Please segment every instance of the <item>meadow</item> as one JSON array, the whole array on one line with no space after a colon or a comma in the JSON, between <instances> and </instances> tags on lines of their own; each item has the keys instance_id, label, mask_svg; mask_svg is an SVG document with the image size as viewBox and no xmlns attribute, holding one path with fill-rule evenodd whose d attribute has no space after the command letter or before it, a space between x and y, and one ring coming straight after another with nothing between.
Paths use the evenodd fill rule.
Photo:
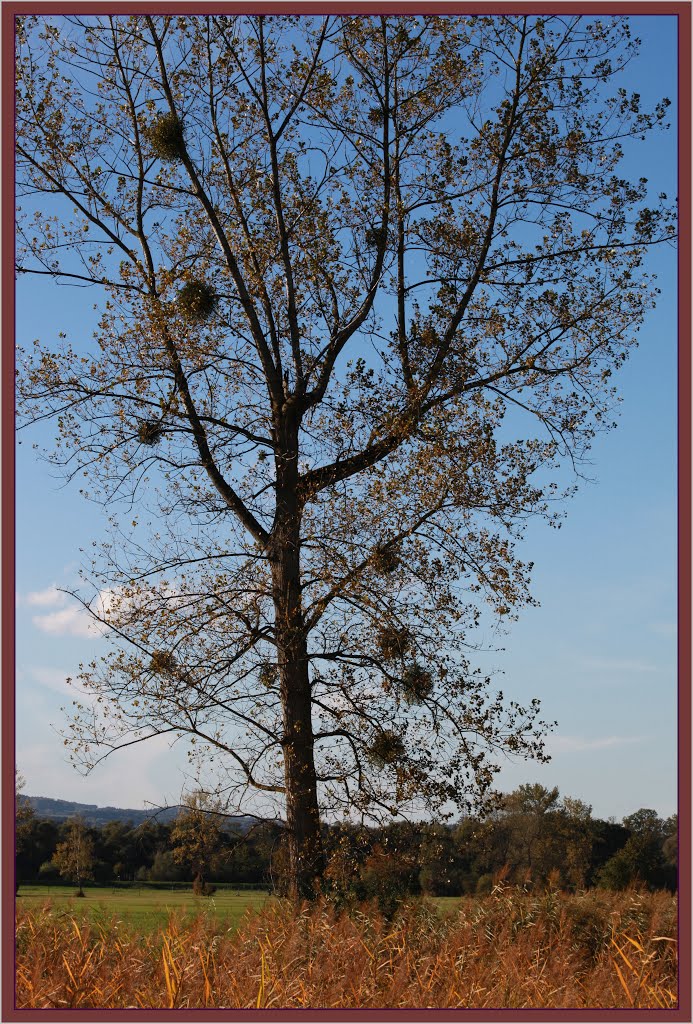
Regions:
<instances>
[{"instance_id":1,"label":"meadow","mask_svg":"<svg viewBox=\"0 0 693 1024\"><path fill-rule=\"evenodd\" d=\"M24 1008L182 1008L218 1007L371 1008L381 1007L538 1008L675 1008L677 999L677 902L671 894L630 891L618 894L594 890L572 895L549 889L538 893L499 884L489 896L435 901L418 899L403 905L392 920L371 904L340 912L326 900L297 909L284 901L244 892L247 903L240 915L242 897L226 894L193 916L193 896L177 908L164 899L137 924L133 894L112 893L112 902L66 899L46 904L28 895L17 902L17 1006Z\"/></svg>"},{"instance_id":2,"label":"meadow","mask_svg":"<svg viewBox=\"0 0 693 1024\"><path fill-rule=\"evenodd\" d=\"M147 933L165 927L172 914L181 923L200 916L211 921L217 919L226 922L226 928L239 922L248 910L259 909L268 898L268 893L258 890L219 889L210 897L196 897L189 887L156 888L140 887L125 888L101 887L85 887L85 898L76 898L74 888L43 885L20 886L19 899L21 909L34 913L48 903L56 913L68 914L81 923L109 925L115 919L121 928L133 928L140 932Z\"/></svg>"}]
</instances>

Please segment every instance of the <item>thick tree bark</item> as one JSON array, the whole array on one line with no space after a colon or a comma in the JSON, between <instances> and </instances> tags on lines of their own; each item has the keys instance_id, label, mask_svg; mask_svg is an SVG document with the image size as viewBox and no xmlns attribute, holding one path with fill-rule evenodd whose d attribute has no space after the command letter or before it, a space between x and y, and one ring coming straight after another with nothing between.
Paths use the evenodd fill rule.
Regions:
<instances>
[{"instance_id":1,"label":"thick tree bark","mask_svg":"<svg viewBox=\"0 0 693 1024\"><path fill-rule=\"evenodd\" d=\"M314 743L311 712L311 692L305 628L303 617L300 572L300 536L301 506L298 497L297 430L288 430L282 439L281 452L277 460L277 491L276 514L270 550L281 697L284 731L284 758L289 865L289 896L295 900L315 898L324 866L314 756Z\"/></svg>"}]
</instances>

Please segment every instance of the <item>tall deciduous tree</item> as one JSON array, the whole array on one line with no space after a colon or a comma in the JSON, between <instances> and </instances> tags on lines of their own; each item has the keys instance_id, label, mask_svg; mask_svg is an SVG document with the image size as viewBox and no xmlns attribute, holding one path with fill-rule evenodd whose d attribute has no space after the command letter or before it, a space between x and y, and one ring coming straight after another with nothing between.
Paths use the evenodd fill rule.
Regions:
<instances>
[{"instance_id":1,"label":"tall deciduous tree","mask_svg":"<svg viewBox=\"0 0 693 1024\"><path fill-rule=\"evenodd\" d=\"M649 113L618 82L636 46L623 19L429 16L377 17L26 17L18 23L17 149L21 199L19 270L93 288L104 297L95 344L47 341L23 356L19 389L26 419L56 418L60 434L54 460L111 509L113 532L90 572L95 597L80 595L115 643L110 657L83 670L82 681L94 697L70 727L86 767L105 754L164 732L187 735L207 764L221 756L238 809L253 791L284 802L294 894L310 895L323 869L320 809L378 817L425 805L435 813L484 798L492 788L496 752L543 758L538 706L506 702L467 661L484 599L499 616L511 616L530 601L529 572L514 544L528 516L552 517L558 462L580 463L596 430L612 423L612 374L624 361L653 294L642 267L647 247L672 235L663 195L649 202L646 182L621 175L622 146L664 122L666 101Z\"/></svg>"}]
</instances>

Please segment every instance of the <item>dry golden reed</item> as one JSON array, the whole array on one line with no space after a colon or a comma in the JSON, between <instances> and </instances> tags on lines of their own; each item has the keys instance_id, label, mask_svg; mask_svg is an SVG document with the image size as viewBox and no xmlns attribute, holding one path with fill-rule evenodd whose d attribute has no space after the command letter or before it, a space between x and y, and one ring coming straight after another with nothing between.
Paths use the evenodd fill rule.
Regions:
<instances>
[{"instance_id":1,"label":"dry golden reed","mask_svg":"<svg viewBox=\"0 0 693 1024\"><path fill-rule=\"evenodd\" d=\"M80 922L49 905L38 912L20 910L17 921L17 1005L21 1008L83 1007L99 1008L436 1007L534 1007L674 1008L676 1004L676 900L666 893L535 894L499 885L488 897L461 899L452 912L444 913L427 901L412 902L391 922L370 906L339 915L328 902L298 909L277 900L245 918L237 929L201 917L189 924L173 917L155 934L139 934L114 918L108 925Z\"/></svg>"}]
</instances>

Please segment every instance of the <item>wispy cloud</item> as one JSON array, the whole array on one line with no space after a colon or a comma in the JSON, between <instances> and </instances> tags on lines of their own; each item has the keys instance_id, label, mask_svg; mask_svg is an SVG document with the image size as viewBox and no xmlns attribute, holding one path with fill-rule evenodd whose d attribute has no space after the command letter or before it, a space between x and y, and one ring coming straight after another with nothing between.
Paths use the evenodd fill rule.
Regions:
<instances>
[{"instance_id":1,"label":"wispy cloud","mask_svg":"<svg viewBox=\"0 0 693 1024\"><path fill-rule=\"evenodd\" d=\"M52 635L67 635L85 637L97 636L102 633L102 629L82 606L74 606L50 612L44 615L37 615L32 617L33 624L41 631Z\"/></svg>"},{"instance_id":2,"label":"wispy cloud","mask_svg":"<svg viewBox=\"0 0 693 1024\"><path fill-rule=\"evenodd\" d=\"M67 594L61 591L54 584L42 590L29 592L24 599L27 605L38 607L59 607L64 605L67 600Z\"/></svg>"},{"instance_id":3,"label":"wispy cloud","mask_svg":"<svg viewBox=\"0 0 693 1024\"><path fill-rule=\"evenodd\" d=\"M625 745L643 742L643 737L620 736L596 737L592 738L576 736L556 735L547 740L547 746L552 754L580 752L593 750L610 748Z\"/></svg>"},{"instance_id":4,"label":"wispy cloud","mask_svg":"<svg viewBox=\"0 0 693 1024\"><path fill-rule=\"evenodd\" d=\"M64 594L52 586L45 590L31 593L24 599L25 603L53 610L32 617L33 625L43 632L56 636L71 636L88 637L101 636L108 632L108 621L117 621L119 616L135 614L147 605L150 599L148 593L144 592L136 598L123 596L123 592L118 588L105 588L91 601L89 610L68 594ZM166 586L159 590L172 604L178 592L174 587ZM182 596L177 600L184 601L186 597Z\"/></svg>"},{"instance_id":5,"label":"wispy cloud","mask_svg":"<svg viewBox=\"0 0 693 1024\"><path fill-rule=\"evenodd\" d=\"M53 635L94 636L99 634L89 615L83 607L73 603L69 605L70 595L59 589L55 583L41 590L31 591L23 595L17 595L17 603L42 610L40 614L32 615L33 625L43 632Z\"/></svg>"},{"instance_id":6,"label":"wispy cloud","mask_svg":"<svg viewBox=\"0 0 693 1024\"><path fill-rule=\"evenodd\" d=\"M109 615L122 604L128 606L119 600L119 591L111 589L106 589L100 592L91 604L94 615L74 598L69 605L64 606L71 596L59 592L52 588L27 596L27 603L49 607L52 602L55 610L31 617L34 626L43 632L57 636L68 636L91 637L103 635L108 627L98 619L108 619ZM56 592L61 600L54 599L51 603L51 592Z\"/></svg>"},{"instance_id":7,"label":"wispy cloud","mask_svg":"<svg viewBox=\"0 0 693 1024\"><path fill-rule=\"evenodd\" d=\"M49 704L54 707L54 700L44 691L48 690L59 697L65 706L77 699L82 706L96 706L98 702L98 694L84 689L82 684L77 680L75 671L69 671L51 666L39 665L24 666L23 681L18 689L18 695L27 707L33 702L37 710L44 708Z\"/></svg>"}]
</instances>

